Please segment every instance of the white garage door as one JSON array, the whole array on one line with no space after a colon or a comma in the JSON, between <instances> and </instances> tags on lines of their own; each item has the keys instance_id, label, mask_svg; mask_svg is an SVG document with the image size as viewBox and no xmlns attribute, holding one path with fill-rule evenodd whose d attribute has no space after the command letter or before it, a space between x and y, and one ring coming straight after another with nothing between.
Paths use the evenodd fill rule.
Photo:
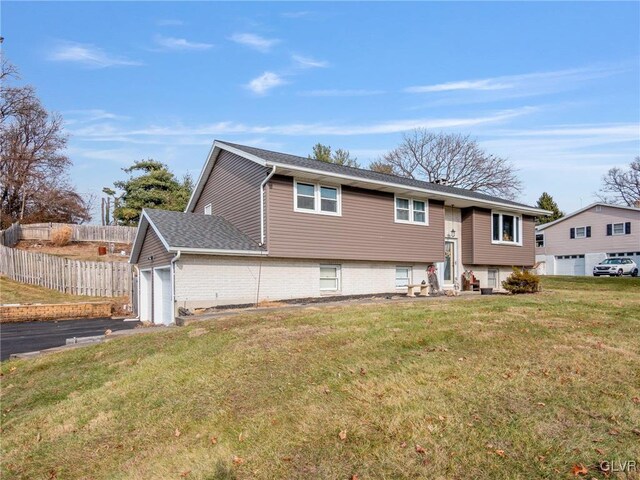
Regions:
<instances>
[{"instance_id":1,"label":"white garage door","mask_svg":"<svg viewBox=\"0 0 640 480\"><path fill-rule=\"evenodd\" d=\"M556 256L556 275L564 275L585 276L585 259L584 255L567 255L563 256Z\"/></svg>"},{"instance_id":2,"label":"white garage door","mask_svg":"<svg viewBox=\"0 0 640 480\"><path fill-rule=\"evenodd\" d=\"M168 325L174 322L172 304L171 271L170 267L154 268L153 279L153 323Z\"/></svg>"}]
</instances>

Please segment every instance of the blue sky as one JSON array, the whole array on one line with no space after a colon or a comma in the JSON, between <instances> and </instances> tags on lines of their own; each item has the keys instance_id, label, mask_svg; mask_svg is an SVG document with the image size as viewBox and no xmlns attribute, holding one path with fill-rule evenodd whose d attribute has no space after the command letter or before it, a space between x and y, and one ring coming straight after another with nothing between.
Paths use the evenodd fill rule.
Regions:
<instances>
[{"instance_id":1,"label":"blue sky","mask_svg":"<svg viewBox=\"0 0 640 480\"><path fill-rule=\"evenodd\" d=\"M71 177L81 192L97 192L125 176L120 169L139 159L151 157L166 163L179 175L189 172L197 177L214 138L307 156L316 141L349 150L365 165L398 144L406 131L417 127L472 135L490 152L511 159L525 184L521 200L532 204L543 190L553 195L563 210L570 211L592 202L603 174L613 166L624 166L640 153L640 2L566 3L454 3L169 2L4 2L1 22L4 54L20 69L22 81L34 85L47 109L62 113L70 137L68 153L74 164Z\"/></svg>"}]
</instances>

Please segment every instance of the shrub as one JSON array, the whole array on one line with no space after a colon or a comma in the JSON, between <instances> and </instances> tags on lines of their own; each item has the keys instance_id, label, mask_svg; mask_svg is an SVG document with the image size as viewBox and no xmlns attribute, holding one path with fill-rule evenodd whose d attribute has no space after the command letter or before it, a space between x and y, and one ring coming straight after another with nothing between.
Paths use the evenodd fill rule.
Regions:
<instances>
[{"instance_id":1,"label":"shrub","mask_svg":"<svg viewBox=\"0 0 640 480\"><path fill-rule=\"evenodd\" d=\"M51 242L56 246L60 247L65 246L70 243L73 233L73 229L69 226L64 226L52 230L51 235Z\"/></svg>"},{"instance_id":2,"label":"shrub","mask_svg":"<svg viewBox=\"0 0 640 480\"><path fill-rule=\"evenodd\" d=\"M513 272L506 280L501 283L504 289L514 294L529 293L537 293L540 289L540 279L538 275L534 274L527 270L519 269L514 267Z\"/></svg>"}]
</instances>

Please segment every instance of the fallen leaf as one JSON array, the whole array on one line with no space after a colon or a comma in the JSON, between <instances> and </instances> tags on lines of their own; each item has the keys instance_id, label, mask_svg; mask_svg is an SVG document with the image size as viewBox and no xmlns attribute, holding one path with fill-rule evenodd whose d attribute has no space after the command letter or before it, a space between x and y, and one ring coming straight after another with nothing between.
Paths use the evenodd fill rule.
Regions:
<instances>
[{"instance_id":1,"label":"fallen leaf","mask_svg":"<svg viewBox=\"0 0 640 480\"><path fill-rule=\"evenodd\" d=\"M632 399L633 403L640 404L640 397L633 397Z\"/></svg>"},{"instance_id":2,"label":"fallen leaf","mask_svg":"<svg viewBox=\"0 0 640 480\"><path fill-rule=\"evenodd\" d=\"M40 432L38 432L36 437L36 441L39 442L41 441L41 436Z\"/></svg>"},{"instance_id":3,"label":"fallen leaf","mask_svg":"<svg viewBox=\"0 0 640 480\"><path fill-rule=\"evenodd\" d=\"M538 457L537 458L539 462L544 462L546 457L542 455L538 455Z\"/></svg>"},{"instance_id":4,"label":"fallen leaf","mask_svg":"<svg viewBox=\"0 0 640 480\"><path fill-rule=\"evenodd\" d=\"M611 435L615 436L620 434L620 431L616 429L611 429L608 433Z\"/></svg>"},{"instance_id":5,"label":"fallen leaf","mask_svg":"<svg viewBox=\"0 0 640 480\"><path fill-rule=\"evenodd\" d=\"M57 478L57 474L56 470L52 469L48 472L49 474L48 480L56 480Z\"/></svg>"},{"instance_id":6,"label":"fallen leaf","mask_svg":"<svg viewBox=\"0 0 640 480\"><path fill-rule=\"evenodd\" d=\"M357 474L353 474L351 477L351 480L359 480L359 476Z\"/></svg>"},{"instance_id":7,"label":"fallen leaf","mask_svg":"<svg viewBox=\"0 0 640 480\"><path fill-rule=\"evenodd\" d=\"M245 433L241 432L238 437L238 441L241 442L245 441L244 440L244 434Z\"/></svg>"},{"instance_id":8,"label":"fallen leaf","mask_svg":"<svg viewBox=\"0 0 640 480\"><path fill-rule=\"evenodd\" d=\"M365 368L361 367L360 370L360 375L364 376L364 374L365 376L367 372L366 372Z\"/></svg>"},{"instance_id":9,"label":"fallen leaf","mask_svg":"<svg viewBox=\"0 0 640 480\"><path fill-rule=\"evenodd\" d=\"M400 448L405 448L407 447L407 443L406 442L402 442L400 445Z\"/></svg>"},{"instance_id":10,"label":"fallen leaf","mask_svg":"<svg viewBox=\"0 0 640 480\"><path fill-rule=\"evenodd\" d=\"M210 443L214 445L217 444L218 440L217 437L213 436L211 436L210 439Z\"/></svg>"},{"instance_id":11,"label":"fallen leaf","mask_svg":"<svg viewBox=\"0 0 640 480\"><path fill-rule=\"evenodd\" d=\"M112 334L112 330L111 329L107 329L104 333L105 336L107 336L111 334Z\"/></svg>"},{"instance_id":12,"label":"fallen leaf","mask_svg":"<svg viewBox=\"0 0 640 480\"><path fill-rule=\"evenodd\" d=\"M191 470L187 470L180 473L180 477L186 477L190 474Z\"/></svg>"},{"instance_id":13,"label":"fallen leaf","mask_svg":"<svg viewBox=\"0 0 640 480\"><path fill-rule=\"evenodd\" d=\"M415 450L416 452L424 455L426 454L426 450L421 446L418 444L415 445Z\"/></svg>"},{"instance_id":14,"label":"fallen leaf","mask_svg":"<svg viewBox=\"0 0 640 480\"><path fill-rule=\"evenodd\" d=\"M281 458L283 459L281 460L289 462L292 461L292 457L290 456L286 456Z\"/></svg>"},{"instance_id":15,"label":"fallen leaf","mask_svg":"<svg viewBox=\"0 0 640 480\"><path fill-rule=\"evenodd\" d=\"M10 373L14 372L17 368L16 366L12 366L9 370Z\"/></svg>"},{"instance_id":16,"label":"fallen leaf","mask_svg":"<svg viewBox=\"0 0 640 480\"><path fill-rule=\"evenodd\" d=\"M600 455L604 455L604 451L601 449L597 448L593 449Z\"/></svg>"},{"instance_id":17,"label":"fallen leaf","mask_svg":"<svg viewBox=\"0 0 640 480\"><path fill-rule=\"evenodd\" d=\"M181 433L179 429L177 428L176 427L174 434L175 437L180 437Z\"/></svg>"},{"instance_id":18,"label":"fallen leaf","mask_svg":"<svg viewBox=\"0 0 640 480\"><path fill-rule=\"evenodd\" d=\"M537 402L537 405L541 407L545 407L547 405L543 402Z\"/></svg>"},{"instance_id":19,"label":"fallen leaf","mask_svg":"<svg viewBox=\"0 0 640 480\"><path fill-rule=\"evenodd\" d=\"M635 428L631 430L632 432L633 433L640 436L640 429L636 428Z\"/></svg>"},{"instance_id":20,"label":"fallen leaf","mask_svg":"<svg viewBox=\"0 0 640 480\"><path fill-rule=\"evenodd\" d=\"M571 471L574 476L582 475L586 475L588 473L588 469L582 464L577 464L572 467Z\"/></svg>"},{"instance_id":21,"label":"fallen leaf","mask_svg":"<svg viewBox=\"0 0 640 480\"><path fill-rule=\"evenodd\" d=\"M244 459L240 457L236 456L234 456L233 459L233 463L237 465L240 465L244 463Z\"/></svg>"},{"instance_id":22,"label":"fallen leaf","mask_svg":"<svg viewBox=\"0 0 640 480\"><path fill-rule=\"evenodd\" d=\"M441 415L439 415L438 418L440 421L445 421L445 417Z\"/></svg>"},{"instance_id":23,"label":"fallen leaf","mask_svg":"<svg viewBox=\"0 0 640 480\"><path fill-rule=\"evenodd\" d=\"M495 449L495 453L500 456L503 457L505 457L505 451L500 449L497 449L496 451Z\"/></svg>"},{"instance_id":24,"label":"fallen leaf","mask_svg":"<svg viewBox=\"0 0 640 480\"><path fill-rule=\"evenodd\" d=\"M345 430L341 430L338 435L341 441L342 439L342 441L346 440L347 436L347 431Z\"/></svg>"}]
</instances>

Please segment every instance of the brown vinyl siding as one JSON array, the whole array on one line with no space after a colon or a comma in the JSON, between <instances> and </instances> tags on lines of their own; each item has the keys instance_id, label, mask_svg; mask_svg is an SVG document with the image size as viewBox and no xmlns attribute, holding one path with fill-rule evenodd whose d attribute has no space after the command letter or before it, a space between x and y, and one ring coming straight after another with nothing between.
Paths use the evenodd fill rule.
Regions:
<instances>
[{"instance_id":1,"label":"brown vinyl siding","mask_svg":"<svg viewBox=\"0 0 640 480\"><path fill-rule=\"evenodd\" d=\"M462 216L463 245L462 260L465 265L518 266L532 266L535 261L535 226L534 217L522 215L522 246L493 244L491 237L491 211L486 209L474 208L463 209Z\"/></svg>"},{"instance_id":2,"label":"brown vinyl siding","mask_svg":"<svg viewBox=\"0 0 640 480\"><path fill-rule=\"evenodd\" d=\"M270 181L267 191L267 245L270 257L309 258L333 260L368 260L412 263L417 262L430 263L444 261L444 210L442 202L429 201L429 226L394 223L394 194L342 185L342 216L335 216L298 212L294 211L293 178L275 175Z\"/></svg>"},{"instance_id":3,"label":"brown vinyl siding","mask_svg":"<svg viewBox=\"0 0 640 480\"><path fill-rule=\"evenodd\" d=\"M174 255L168 252L151 226L147 225L145 234L138 260L138 265L140 269L144 269L152 267L169 265ZM154 256L153 260L148 260L148 256Z\"/></svg>"},{"instance_id":4,"label":"brown vinyl siding","mask_svg":"<svg viewBox=\"0 0 640 480\"><path fill-rule=\"evenodd\" d=\"M469 208L461 210L461 259L463 264L468 265L473 265L473 247L474 239L473 222L472 218L473 212L473 208Z\"/></svg>"},{"instance_id":5,"label":"brown vinyl siding","mask_svg":"<svg viewBox=\"0 0 640 480\"><path fill-rule=\"evenodd\" d=\"M223 217L255 241L260 243L260 184L267 176L269 169L227 151L222 151L219 155L192 212L204 214L204 209L207 204L212 204L212 213Z\"/></svg>"}]
</instances>

